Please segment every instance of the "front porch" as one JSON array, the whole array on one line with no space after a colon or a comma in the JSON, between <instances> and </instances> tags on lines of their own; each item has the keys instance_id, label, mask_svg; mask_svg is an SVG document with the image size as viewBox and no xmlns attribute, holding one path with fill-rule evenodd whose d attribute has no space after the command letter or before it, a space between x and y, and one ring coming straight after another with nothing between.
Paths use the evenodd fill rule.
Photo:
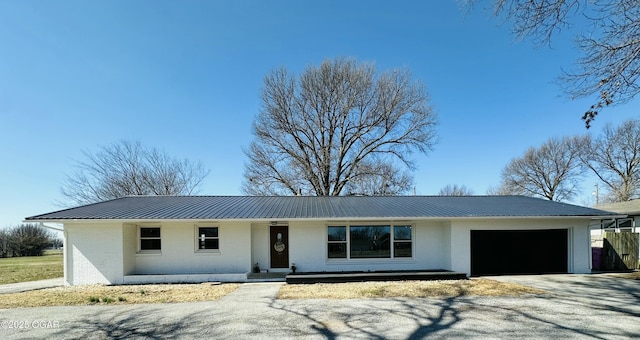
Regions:
<instances>
[{"instance_id":1,"label":"front porch","mask_svg":"<svg viewBox=\"0 0 640 340\"><path fill-rule=\"evenodd\" d=\"M394 281L417 280L456 280L467 279L467 275L463 273L437 269L437 270L378 271L374 271L360 272L356 271L350 272L310 272L292 273L286 276L286 282L290 284L336 283L351 282L378 281Z\"/></svg>"},{"instance_id":2,"label":"front porch","mask_svg":"<svg viewBox=\"0 0 640 340\"><path fill-rule=\"evenodd\" d=\"M126 285L131 284L145 284L168 283L192 283L215 282L247 282L247 273L232 273L228 274L147 274L125 275L122 283Z\"/></svg>"},{"instance_id":3,"label":"front porch","mask_svg":"<svg viewBox=\"0 0 640 340\"><path fill-rule=\"evenodd\" d=\"M201 274L141 275L125 275L123 284L169 283L190 283L213 282L284 282L292 284L333 283L376 281L434 280L456 280L467 279L466 273L439 270L383 271L317 272L301 272L297 273L283 272L242 273L220 274Z\"/></svg>"}]
</instances>

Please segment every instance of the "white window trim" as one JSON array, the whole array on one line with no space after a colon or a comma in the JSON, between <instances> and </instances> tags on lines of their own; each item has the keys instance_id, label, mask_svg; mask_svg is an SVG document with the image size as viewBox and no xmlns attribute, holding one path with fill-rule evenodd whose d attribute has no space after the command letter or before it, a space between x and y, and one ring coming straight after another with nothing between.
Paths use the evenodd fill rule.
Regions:
<instances>
[{"instance_id":1,"label":"white window trim","mask_svg":"<svg viewBox=\"0 0 640 340\"><path fill-rule=\"evenodd\" d=\"M200 225L194 225L194 252L202 254L220 254L221 243L221 239L220 234L221 228L217 225L202 224ZM199 244L200 241L199 228L218 228L218 249L200 249Z\"/></svg>"},{"instance_id":2,"label":"white window trim","mask_svg":"<svg viewBox=\"0 0 640 340\"><path fill-rule=\"evenodd\" d=\"M137 225L137 254L142 255L161 255L162 253L162 236L163 234L162 229L160 225ZM157 239L160 239L161 243L161 247L160 249L144 250L141 249L141 240L142 242L141 233L141 229L144 228L156 228L160 229L160 237ZM154 238L147 238L150 239L156 239Z\"/></svg>"},{"instance_id":3,"label":"white window trim","mask_svg":"<svg viewBox=\"0 0 640 340\"><path fill-rule=\"evenodd\" d=\"M382 222L374 223L337 223L325 224L325 235L324 239L325 255L325 260L330 263L343 263L366 262L382 262L380 263L393 262L395 263L403 261L410 262L415 262L415 239L416 227L415 223L386 223ZM351 258L350 246L351 248L350 229L351 226L390 226L390 257ZM328 243L339 243L345 241L328 241L328 227L346 227L346 258L328 258ZM395 237L395 226L411 226L411 257L395 257L394 249ZM406 242L410 240L398 240L398 242Z\"/></svg>"},{"instance_id":4,"label":"white window trim","mask_svg":"<svg viewBox=\"0 0 640 340\"><path fill-rule=\"evenodd\" d=\"M614 218L613 222L612 220L605 220L601 221L601 224L600 229L605 230L615 230L617 226L617 222Z\"/></svg>"},{"instance_id":5,"label":"white window trim","mask_svg":"<svg viewBox=\"0 0 640 340\"><path fill-rule=\"evenodd\" d=\"M635 226L635 222L633 218L622 218L616 220L616 228L619 230L624 230L629 229L633 230ZM631 222L631 226L627 227L621 227L620 224L626 222L629 221Z\"/></svg>"}]
</instances>

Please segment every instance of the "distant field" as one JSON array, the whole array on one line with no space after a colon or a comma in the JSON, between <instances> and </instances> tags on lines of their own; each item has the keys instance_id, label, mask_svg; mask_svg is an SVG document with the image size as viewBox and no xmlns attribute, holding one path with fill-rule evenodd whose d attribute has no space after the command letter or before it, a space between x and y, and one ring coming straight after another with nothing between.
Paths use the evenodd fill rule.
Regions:
<instances>
[{"instance_id":1,"label":"distant field","mask_svg":"<svg viewBox=\"0 0 640 340\"><path fill-rule=\"evenodd\" d=\"M0 284L4 284L39 280L63 277L63 261L62 250L46 251L44 256L5 258L0 258Z\"/></svg>"}]
</instances>

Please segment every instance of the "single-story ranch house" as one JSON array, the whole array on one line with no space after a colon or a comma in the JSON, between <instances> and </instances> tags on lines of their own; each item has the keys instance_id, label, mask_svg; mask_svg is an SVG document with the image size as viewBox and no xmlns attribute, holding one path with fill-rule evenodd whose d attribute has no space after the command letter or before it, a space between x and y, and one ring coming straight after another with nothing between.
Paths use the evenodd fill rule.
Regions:
<instances>
[{"instance_id":1,"label":"single-story ranch house","mask_svg":"<svg viewBox=\"0 0 640 340\"><path fill-rule=\"evenodd\" d=\"M473 276L525 273L589 273L591 268L590 227L605 219L620 217L616 213L522 196L464 196L460 197L428 196L369 197L363 196L318 197L298 196L261 197L252 196L130 196L26 218L27 222L60 223L64 225L64 278L67 285L172 282L245 281L257 264L262 270L288 272L295 266L298 272L322 272L444 269Z\"/></svg>"}]
</instances>

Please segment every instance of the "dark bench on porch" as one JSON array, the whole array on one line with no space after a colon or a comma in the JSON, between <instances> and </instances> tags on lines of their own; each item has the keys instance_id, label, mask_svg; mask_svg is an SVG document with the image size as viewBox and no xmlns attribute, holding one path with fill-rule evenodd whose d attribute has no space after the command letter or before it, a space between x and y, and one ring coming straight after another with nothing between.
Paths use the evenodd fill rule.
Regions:
<instances>
[{"instance_id":1,"label":"dark bench on porch","mask_svg":"<svg viewBox=\"0 0 640 340\"><path fill-rule=\"evenodd\" d=\"M286 276L286 282L290 284L334 283L351 282L378 281L392 281L415 280L454 280L467 279L466 273L455 272L444 270L417 270L415 271L376 271L330 272L309 272L291 273Z\"/></svg>"}]
</instances>

